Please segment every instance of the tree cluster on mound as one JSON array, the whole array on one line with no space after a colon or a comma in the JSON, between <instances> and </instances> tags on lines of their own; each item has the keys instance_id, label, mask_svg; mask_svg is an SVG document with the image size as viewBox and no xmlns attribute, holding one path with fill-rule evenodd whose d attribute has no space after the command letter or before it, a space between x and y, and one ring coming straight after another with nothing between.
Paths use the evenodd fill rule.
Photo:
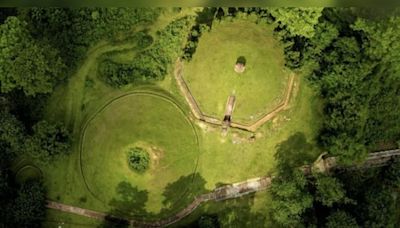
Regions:
<instances>
[{"instance_id":1,"label":"tree cluster on mound","mask_svg":"<svg viewBox=\"0 0 400 228\"><path fill-rule=\"evenodd\" d=\"M283 45L287 67L305 74L311 83L318 88L324 102L323 126L318 138L321 147L332 155L337 156L342 164L352 164L361 162L370 150L400 147L400 112L396 111L400 104L400 31L399 27L400 17L398 9L386 10L347 8L300 8L286 7L284 8L217 8L213 17L220 19L231 17L246 17L260 24L267 23L275 26L275 35ZM397 227L400 223L398 216L399 203L398 198L400 162L395 161L387 167L367 170L334 173L330 175L320 174L305 176L297 168L314 160L308 155L313 149L308 146L302 148L278 148L277 158L278 162L278 173L271 186L272 202L267 206L272 207L271 217L276 224L283 227Z\"/></svg>"},{"instance_id":2,"label":"tree cluster on mound","mask_svg":"<svg viewBox=\"0 0 400 228\"><path fill-rule=\"evenodd\" d=\"M12 174L7 174L7 170L2 169L0 172L0 201L1 205L0 212L0 226L5 227L41 227L40 225L45 216L45 190L41 180L30 180L21 184L16 184L12 178Z\"/></svg>"},{"instance_id":3,"label":"tree cluster on mound","mask_svg":"<svg viewBox=\"0 0 400 228\"><path fill-rule=\"evenodd\" d=\"M26 129L24 125L13 115L5 107L5 110L0 111L0 121L1 125L0 130L0 143L2 150L0 156L7 160L7 159L11 159L11 160L17 156L26 156L33 157L38 162L47 163L61 156L69 153L70 145L70 135L69 133L62 123L58 122L53 124L46 121L40 121L33 125L32 129Z\"/></svg>"},{"instance_id":4,"label":"tree cluster on mound","mask_svg":"<svg viewBox=\"0 0 400 228\"><path fill-rule=\"evenodd\" d=\"M316 173L307 177L299 168L299 165L310 162L285 147L290 144L287 140L279 146L276 158L278 163L278 171L276 177L272 180L272 185L269 191L272 195L271 201L269 205L272 208L271 213L271 217L276 224L285 227L327 227L331 228L342 227L397 227L400 223L398 216L398 209L400 205L398 198L400 183L400 160L395 160L386 167L366 170L340 171L330 174ZM286 164L291 164L289 169Z\"/></svg>"},{"instance_id":5,"label":"tree cluster on mound","mask_svg":"<svg viewBox=\"0 0 400 228\"><path fill-rule=\"evenodd\" d=\"M299 70L308 76L309 81L318 86L324 102L324 111L323 124L319 139L320 144L331 154L339 157L341 163L361 162L366 156L368 151L382 148L381 145L391 148L397 147L396 142L400 142L400 112L395 111L400 105L400 26L400 11L396 8L391 10L385 9L335 8L303 8L285 7L251 8L218 8L213 11L216 19L221 19L233 17L245 17L260 24L267 23L274 25L276 37L283 43L286 62L286 66L294 70Z\"/></svg>"},{"instance_id":6,"label":"tree cluster on mound","mask_svg":"<svg viewBox=\"0 0 400 228\"><path fill-rule=\"evenodd\" d=\"M12 114L8 113L6 107L0 105L1 109L0 114L0 205L0 226L5 227L40 227L40 223L45 214L45 190L41 180L29 180L23 183L17 183L15 179L15 175L11 172L10 167L11 163L17 156L25 153L26 151L24 144L24 140L26 136L25 130L23 124L16 119Z\"/></svg>"},{"instance_id":7,"label":"tree cluster on mound","mask_svg":"<svg viewBox=\"0 0 400 228\"><path fill-rule=\"evenodd\" d=\"M306 20L308 25L313 23L314 32L309 35L294 32L295 30L290 28L293 24L288 24L284 27L277 27L277 31L283 43L287 44L286 53L287 65L292 68L299 69L305 72L310 72L309 79L320 88L320 93L325 102L323 126L320 136L320 142L332 155L339 156L342 163L351 163L364 160L368 150L378 148L382 144L386 144L396 147L395 142L400 139L400 113L394 110L400 106L400 41L400 17L398 9L382 12L370 9L344 8L325 8L321 12L319 8L315 11L320 12L318 20ZM277 21L287 20L293 12L289 12L282 18L282 13L274 15Z\"/></svg>"},{"instance_id":8,"label":"tree cluster on mound","mask_svg":"<svg viewBox=\"0 0 400 228\"><path fill-rule=\"evenodd\" d=\"M22 89L26 95L34 95L40 93L48 93L52 92L54 85L66 75L62 75L66 67L59 55L59 51L47 43L33 38L28 28L28 24L24 21L22 21L16 17L12 16L7 18L4 24L0 24L0 72L1 92L6 93L16 89Z\"/></svg>"},{"instance_id":9,"label":"tree cluster on mound","mask_svg":"<svg viewBox=\"0 0 400 228\"><path fill-rule=\"evenodd\" d=\"M30 8L28 9L19 9L19 17L26 21L29 25L32 33L34 37L45 39L51 44L59 50L61 55L69 67L74 67L85 55L88 48L101 40L106 40L116 42L124 38L125 34L128 34L141 25L151 23L158 17L162 10L159 8L79 8L75 9L71 8Z\"/></svg>"},{"instance_id":10,"label":"tree cluster on mound","mask_svg":"<svg viewBox=\"0 0 400 228\"><path fill-rule=\"evenodd\" d=\"M67 77L84 57L88 48L100 41L118 42L132 32L138 25L152 23L162 11L157 8L150 9L144 8L139 9L133 8L82 8L78 9L62 8L23 8L11 12L0 26L0 72L1 92L6 93L19 88L27 95L32 96L45 93L51 93L55 85Z\"/></svg>"},{"instance_id":11,"label":"tree cluster on mound","mask_svg":"<svg viewBox=\"0 0 400 228\"><path fill-rule=\"evenodd\" d=\"M28 179L22 183L18 183L15 178L15 174L10 169L11 165L16 158L21 157L29 158L34 157L32 161L42 163L48 163L60 156L69 152L69 147L70 143L69 134L61 123L52 124L45 121L40 121L36 123L32 123L33 127L27 128L16 116L11 113L11 109L9 103L5 97L0 96L0 204L2 205L0 209L0 226L5 227L39 227L45 215L45 196L46 192L41 179Z\"/></svg>"},{"instance_id":12,"label":"tree cluster on mound","mask_svg":"<svg viewBox=\"0 0 400 228\"><path fill-rule=\"evenodd\" d=\"M178 57L182 55L182 48L187 38L188 33L194 22L194 17L188 16L176 20L172 22L159 32L158 33L153 44L148 48L137 54L131 64L124 64L113 62L109 60L105 60L100 64L99 73L102 79L107 83L113 86L118 87L134 82L139 82L157 80L162 80L168 72L170 66Z\"/></svg>"}]
</instances>

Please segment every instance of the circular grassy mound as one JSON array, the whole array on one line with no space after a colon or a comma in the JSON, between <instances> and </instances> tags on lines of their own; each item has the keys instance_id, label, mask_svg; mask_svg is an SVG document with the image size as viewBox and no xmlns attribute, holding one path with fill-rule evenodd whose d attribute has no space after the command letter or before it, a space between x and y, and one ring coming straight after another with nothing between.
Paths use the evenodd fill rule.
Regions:
<instances>
[{"instance_id":1,"label":"circular grassy mound","mask_svg":"<svg viewBox=\"0 0 400 228\"><path fill-rule=\"evenodd\" d=\"M232 119L241 122L252 122L263 114L268 112L275 108L283 99L284 92L287 84L289 72L284 71L284 60L283 49L273 37L272 29L266 25L258 25L252 22L239 20L241 21L230 22L224 21L220 24L214 23L211 31L202 35L195 53L192 60L185 67L184 78L201 109L204 113L219 118L223 118L224 111L228 96L232 94L236 95L236 104ZM241 73L235 72L235 65L240 58L245 62L245 70Z\"/></svg>"},{"instance_id":2,"label":"circular grassy mound","mask_svg":"<svg viewBox=\"0 0 400 228\"><path fill-rule=\"evenodd\" d=\"M178 182L184 177L190 177L195 172L198 154L198 141L195 130L180 108L168 98L159 95L144 93L134 93L115 99L104 107L90 119L86 126L81 143L81 168L87 186L92 194L111 208L111 213L121 214L126 216L143 218L163 214L173 210L185 198L191 183L187 182ZM127 160L127 152L131 148L141 148L149 154L149 167L144 173L133 172Z\"/></svg>"}]
</instances>

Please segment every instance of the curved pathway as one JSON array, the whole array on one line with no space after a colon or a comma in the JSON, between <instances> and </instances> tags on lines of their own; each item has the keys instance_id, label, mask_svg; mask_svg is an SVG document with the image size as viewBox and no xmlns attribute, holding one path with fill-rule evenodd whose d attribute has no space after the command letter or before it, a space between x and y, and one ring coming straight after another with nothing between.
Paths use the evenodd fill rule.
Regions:
<instances>
[{"instance_id":1,"label":"curved pathway","mask_svg":"<svg viewBox=\"0 0 400 228\"><path fill-rule=\"evenodd\" d=\"M91 210L51 201L47 201L47 207L53 209L58 210L91 218L101 220L105 220L106 218L129 222L130 225L137 227L163 227L177 222L191 213L201 204L208 201L220 201L228 199L240 197L244 195L259 191L265 190L270 186L272 178L267 176L265 177L260 177L220 187L208 193L197 196L192 203L174 215L162 220L149 222L137 220L128 220L107 214L107 213Z\"/></svg>"},{"instance_id":2,"label":"curved pathway","mask_svg":"<svg viewBox=\"0 0 400 228\"><path fill-rule=\"evenodd\" d=\"M118 221L127 221L131 226L142 227L163 227L177 222L191 213L201 204L208 201L219 201L241 197L241 196L255 192L266 190L271 184L273 177L265 176L251 179L245 181L219 187L208 193L197 196L191 204L176 214L168 218L156 221L149 221L149 222L130 219L128 220L114 216L105 213L73 206L52 201L47 201L47 207L49 208L100 220L110 219L114 219ZM381 166L385 165L391 162L392 159L400 156L400 149L396 149L394 150L390 150L370 153L364 163L360 165L345 168L367 168ZM326 172L335 168L343 168L337 165L336 162L331 163L332 159L336 161L335 157L324 158L323 153L312 166L302 167L305 174L309 174L313 172Z\"/></svg>"}]
</instances>

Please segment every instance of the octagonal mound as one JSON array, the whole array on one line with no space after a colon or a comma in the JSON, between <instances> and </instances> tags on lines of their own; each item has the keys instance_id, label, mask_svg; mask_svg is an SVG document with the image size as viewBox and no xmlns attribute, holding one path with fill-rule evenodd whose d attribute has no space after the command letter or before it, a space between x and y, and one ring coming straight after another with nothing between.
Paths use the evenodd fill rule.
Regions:
<instances>
[{"instance_id":1,"label":"octagonal mound","mask_svg":"<svg viewBox=\"0 0 400 228\"><path fill-rule=\"evenodd\" d=\"M232 119L239 122L246 123L250 123L277 107L284 99L285 90L288 83L289 73L284 66L284 60L283 49L273 37L273 28L266 25L256 24L252 22L243 20L239 20L233 22L223 21L219 23L214 23L211 31L204 33L200 39L198 46L192 60L186 64L184 71L184 78L188 85L201 110L204 114L213 116L219 118L223 117L228 96L234 94L236 97L236 104ZM238 58L244 58L246 63L245 70L241 73L235 72L235 68Z\"/></svg>"},{"instance_id":2,"label":"octagonal mound","mask_svg":"<svg viewBox=\"0 0 400 228\"><path fill-rule=\"evenodd\" d=\"M191 183L186 183L178 188L170 189L180 179L191 176L195 172L198 155L198 139L194 128L181 109L169 98L159 94L139 92L119 97L106 105L90 119L86 126L81 143L81 162L82 172L87 186L92 194L112 209L115 213L128 217L138 217L142 218L172 212L186 196ZM143 173L136 172L129 167L128 154L129 148L140 147L147 151L150 156L150 163L148 169Z\"/></svg>"}]
</instances>

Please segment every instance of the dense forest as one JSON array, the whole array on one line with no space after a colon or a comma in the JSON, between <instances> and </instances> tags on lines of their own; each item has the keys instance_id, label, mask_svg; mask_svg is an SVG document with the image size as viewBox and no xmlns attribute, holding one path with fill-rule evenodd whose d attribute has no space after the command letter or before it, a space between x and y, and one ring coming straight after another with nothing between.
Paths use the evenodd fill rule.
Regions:
<instances>
[{"instance_id":1,"label":"dense forest","mask_svg":"<svg viewBox=\"0 0 400 228\"><path fill-rule=\"evenodd\" d=\"M398 148L400 141L400 16L399 9L385 10L350 8L207 8L197 16L187 16L176 20L167 26L154 37L141 30L141 25L151 25L164 9L94 8L71 9L55 8L37 8L11 9L0 9L0 205L0 224L9 227L31 227L44 218L46 191L40 179L18 183L10 169L13 160L23 154L27 154L38 162L47 163L68 155L71 142L69 129L61 122L49 123L42 118L46 100L60 83L65 83L84 58L88 49L100 41L117 42L126 39L136 39L141 49L132 64L121 64L105 58L99 70L102 80L112 87L119 87L144 81L163 80L178 56L190 61L202 33L209 30L213 20L232 17L252 17L258 23L266 23L276 25L274 33L284 46L286 67L306 75L308 82L317 88L323 100L324 119L318 139L319 146L333 156L337 156L344 166L362 162L370 151ZM277 153L278 172L271 188L273 212L271 216L276 223L284 227L312 226L319 227L397 227L399 223L400 162L396 161L384 168L333 173L332 175L316 175L308 177L294 170L301 165L301 153L282 156ZM215 218L210 219L204 217L199 221L200 227L216 226ZM125 32L138 30L136 37L126 37Z\"/></svg>"}]
</instances>

